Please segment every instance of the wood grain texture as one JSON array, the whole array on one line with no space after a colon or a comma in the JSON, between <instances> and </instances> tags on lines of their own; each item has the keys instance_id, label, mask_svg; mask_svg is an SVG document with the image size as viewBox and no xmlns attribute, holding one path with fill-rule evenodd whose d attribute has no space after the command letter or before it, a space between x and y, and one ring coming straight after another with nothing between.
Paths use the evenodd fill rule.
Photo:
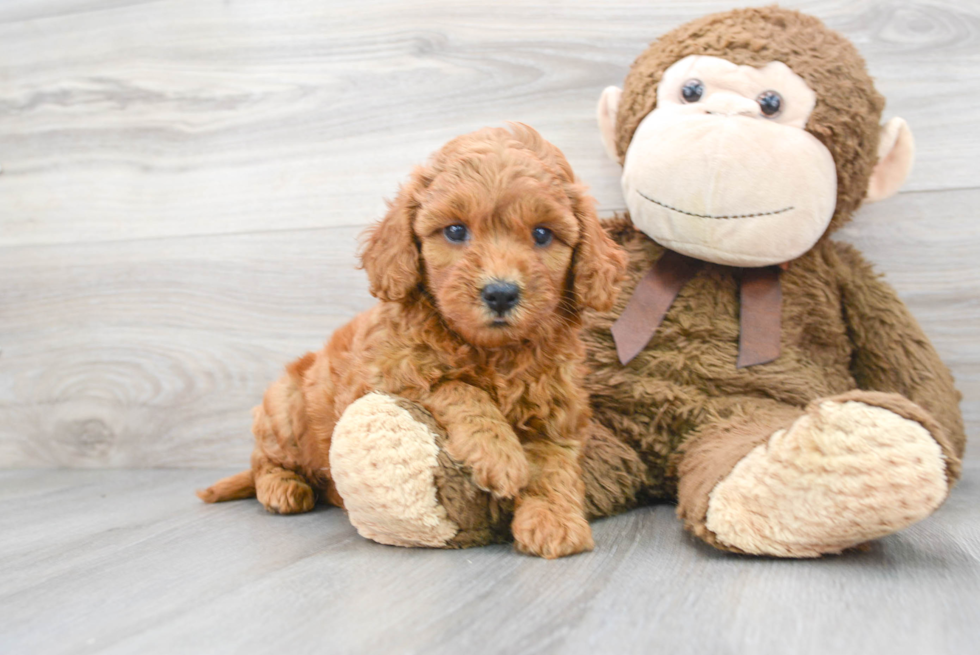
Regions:
<instances>
[{"instance_id":1,"label":"wood grain texture","mask_svg":"<svg viewBox=\"0 0 980 655\"><path fill-rule=\"evenodd\" d=\"M6 653L84 654L105 653L334 653L342 655L424 653L614 653L854 655L966 655L976 652L980 605L980 467L972 463L953 497L929 519L860 551L810 562L734 556L713 550L684 534L671 506L650 507L594 523L596 551L551 563L517 554L507 545L453 552L385 547L360 538L337 508L290 517L268 515L254 500L206 506L189 493L228 471L0 471L0 651Z\"/></svg>"},{"instance_id":2,"label":"wood grain texture","mask_svg":"<svg viewBox=\"0 0 980 655\"><path fill-rule=\"evenodd\" d=\"M482 2L341 0L263 1L13 0L0 4L0 455L1 466L235 466L248 461L250 409L289 359L320 345L330 332L371 303L363 274L355 269L356 234L379 215L412 166L450 137L484 125L521 119L563 148L607 214L622 207L618 166L605 158L593 117L601 88L621 82L631 61L652 38L693 17L745 3L722 1L575 0ZM783 3L816 14L857 43L889 104L885 116L902 115L918 137L918 161L903 194L864 209L841 237L857 243L904 297L957 377L970 436L980 436L980 230L976 220L980 181L980 4L953 1L905 2L818 0Z\"/></svg>"},{"instance_id":3,"label":"wood grain texture","mask_svg":"<svg viewBox=\"0 0 980 655\"><path fill-rule=\"evenodd\" d=\"M17 466L193 466L247 463L252 444L250 408L259 402L265 387L280 374L285 364L308 350L319 349L328 333L373 304L362 272L353 271L357 228L142 240L120 246L117 242L18 248L0 262L0 297L15 298L3 314L4 331L10 340L2 355L5 384L0 389L0 461Z\"/></svg>"},{"instance_id":4,"label":"wood grain texture","mask_svg":"<svg viewBox=\"0 0 980 655\"><path fill-rule=\"evenodd\" d=\"M509 119L529 122L562 147L607 210L622 206L616 166L605 161L594 122L595 103L603 86L621 83L631 61L650 40L687 19L740 4L729 0L684 2L502 1L489 10L485 2L282 1L19 2L0 8L1 115L0 162L5 170L0 197L1 244L44 243L359 224L372 220L412 165L453 135ZM919 161L908 190L975 187L980 139L980 35L980 5L958 2L823 1L787 3L814 13L855 41L889 103L888 114L902 114L918 135Z\"/></svg>"},{"instance_id":5,"label":"wood grain texture","mask_svg":"<svg viewBox=\"0 0 980 655\"><path fill-rule=\"evenodd\" d=\"M104 243L17 247L0 261L0 297L12 299L0 318L9 344L3 348L0 394L0 461L11 466L183 466L246 465L251 447L249 408L259 401L266 385L278 376L285 362L321 345L327 334L372 304L363 272L353 270L357 227L248 234L183 237ZM884 272L904 297L953 369L965 398L963 406L971 435L980 434L980 263L970 243L948 246L971 227L970 207L980 205L980 190L950 192L941 212L932 205L932 193L914 193L870 207L845 233L874 260L889 252Z\"/></svg>"}]
</instances>

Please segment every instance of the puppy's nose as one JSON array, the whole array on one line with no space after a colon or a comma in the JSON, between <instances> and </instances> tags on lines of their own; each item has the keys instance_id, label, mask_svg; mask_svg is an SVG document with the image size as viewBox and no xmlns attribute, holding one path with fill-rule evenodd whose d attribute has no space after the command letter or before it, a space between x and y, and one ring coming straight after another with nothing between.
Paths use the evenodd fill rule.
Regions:
<instances>
[{"instance_id":1,"label":"puppy's nose","mask_svg":"<svg viewBox=\"0 0 980 655\"><path fill-rule=\"evenodd\" d=\"M518 303L520 296L520 289L516 284L507 282L501 282L497 281L489 284L482 289L481 295L486 305L493 311L499 315L503 315Z\"/></svg>"}]
</instances>

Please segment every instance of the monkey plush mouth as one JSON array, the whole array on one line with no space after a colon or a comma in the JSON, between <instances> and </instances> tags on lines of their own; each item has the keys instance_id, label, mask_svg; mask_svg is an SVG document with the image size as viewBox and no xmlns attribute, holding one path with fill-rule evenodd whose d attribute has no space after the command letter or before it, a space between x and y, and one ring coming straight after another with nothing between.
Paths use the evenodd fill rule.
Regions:
<instances>
[{"instance_id":1,"label":"monkey plush mouth","mask_svg":"<svg viewBox=\"0 0 980 655\"><path fill-rule=\"evenodd\" d=\"M768 216L784 213L793 210L795 206L790 206L777 210L763 212L743 214L721 215L716 215L700 214L680 209L654 199L637 190L637 194L648 201L672 211L691 216L703 218L716 219L735 219Z\"/></svg>"}]
</instances>

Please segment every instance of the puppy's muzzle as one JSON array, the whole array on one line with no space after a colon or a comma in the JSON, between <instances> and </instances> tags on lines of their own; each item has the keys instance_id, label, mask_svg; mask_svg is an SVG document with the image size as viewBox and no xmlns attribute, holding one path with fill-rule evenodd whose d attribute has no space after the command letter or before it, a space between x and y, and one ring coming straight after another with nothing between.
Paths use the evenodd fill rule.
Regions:
<instances>
[{"instance_id":1,"label":"puppy's muzzle","mask_svg":"<svg viewBox=\"0 0 980 655\"><path fill-rule=\"evenodd\" d=\"M499 316L503 316L519 303L520 299L520 288L515 284L510 282L494 281L484 287L481 291L482 300L489 309Z\"/></svg>"}]
</instances>

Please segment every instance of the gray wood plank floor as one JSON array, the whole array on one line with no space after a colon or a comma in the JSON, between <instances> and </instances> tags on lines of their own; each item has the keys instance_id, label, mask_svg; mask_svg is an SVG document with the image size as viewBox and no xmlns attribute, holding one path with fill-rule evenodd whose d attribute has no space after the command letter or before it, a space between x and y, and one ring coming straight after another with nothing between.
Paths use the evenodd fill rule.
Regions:
<instances>
[{"instance_id":1,"label":"gray wood plank floor","mask_svg":"<svg viewBox=\"0 0 980 655\"><path fill-rule=\"evenodd\" d=\"M605 158L593 116L602 87L621 83L631 61L651 39L690 18L750 2L727 0L410 0L168 0L4 0L0 13L0 467L219 467L244 465L250 449L250 408L289 359L320 345L330 332L371 303L363 273L355 270L356 234L380 213L412 166L453 135L507 120L527 121L562 148L607 215L622 206L618 167ZM980 45L980 1L807 0L782 3L817 15L856 42L888 103L885 115L906 117L917 138L919 159L903 194L863 209L840 238L856 242L896 286L957 376L970 438L980 435Z\"/></svg>"},{"instance_id":2,"label":"gray wood plank floor","mask_svg":"<svg viewBox=\"0 0 980 655\"><path fill-rule=\"evenodd\" d=\"M594 523L596 551L551 563L517 554L507 545L453 552L385 547L360 538L340 510L324 508L303 516L269 516L254 500L204 506L190 492L228 471L0 471L0 652L13 654L110 653L328 653L332 654L471 653L678 653L917 655L977 653L980 629L980 468L973 462L950 500L927 520L859 551L812 561L789 561L733 556L712 550L684 534L670 506L650 507Z\"/></svg>"}]
</instances>

